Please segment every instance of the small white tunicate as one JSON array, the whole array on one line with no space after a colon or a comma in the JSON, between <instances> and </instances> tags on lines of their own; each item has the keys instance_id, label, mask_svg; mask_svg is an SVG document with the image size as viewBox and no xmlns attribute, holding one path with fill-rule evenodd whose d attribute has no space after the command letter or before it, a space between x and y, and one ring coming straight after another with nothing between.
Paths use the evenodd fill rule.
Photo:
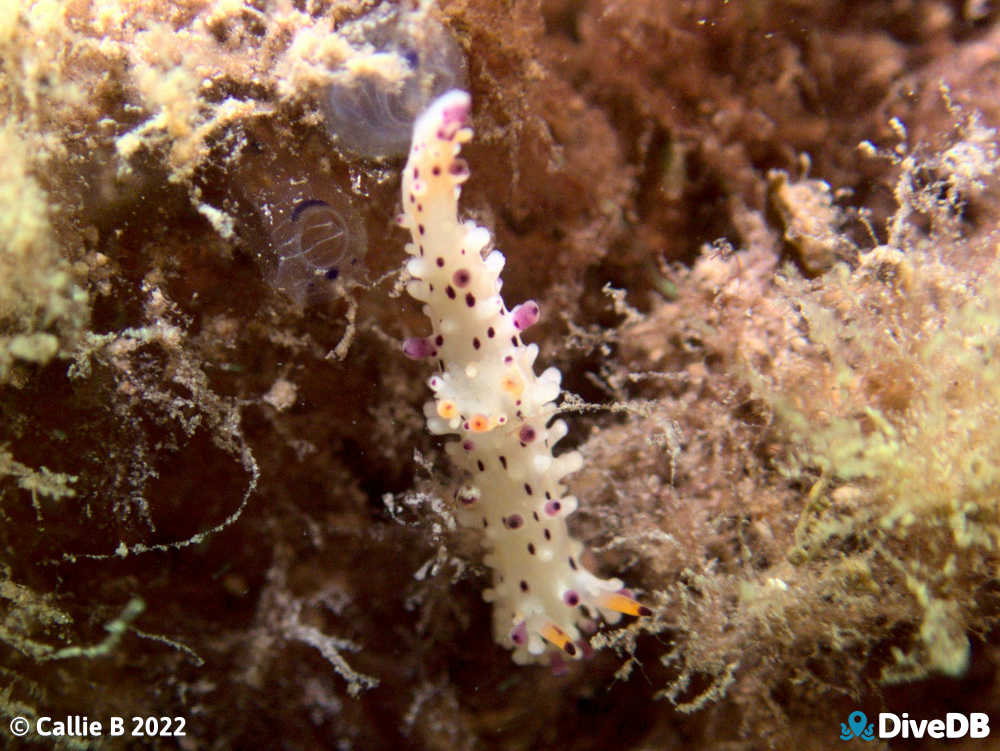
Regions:
<instances>
[{"instance_id":1,"label":"small white tunicate","mask_svg":"<svg viewBox=\"0 0 1000 751\"><path fill-rule=\"evenodd\" d=\"M322 93L321 106L328 129L342 147L363 157L382 158L406 154L414 121L430 102L445 91L465 84L467 76L465 59L459 47L446 28L422 9L408 11L384 2L369 13L340 28L338 32L360 50L358 54L364 57L364 65L353 64L335 72L335 81Z\"/></svg>"},{"instance_id":2,"label":"small white tunicate","mask_svg":"<svg viewBox=\"0 0 1000 751\"><path fill-rule=\"evenodd\" d=\"M322 169L310 170L284 148L277 136L263 128L254 134L233 177L234 199L239 204L249 204L252 210L238 228L244 243L250 247L268 284L284 293L299 305L320 303L337 295L336 289L367 281L368 271L365 261L367 240L364 224L340 177Z\"/></svg>"},{"instance_id":3,"label":"small white tunicate","mask_svg":"<svg viewBox=\"0 0 1000 751\"><path fill-rule=\"evenodd\" d=\"M273 270L267 277L273 286L283 291L300 304L320 301L329 294L328 289L333 282L342 279L357 279L365 276L364 253L366 249L363 228L345 199L335 203L315 197L297 202L290 210L279 209L279 220L271 232L271 246Z\"/></svg>"}]
</instances>

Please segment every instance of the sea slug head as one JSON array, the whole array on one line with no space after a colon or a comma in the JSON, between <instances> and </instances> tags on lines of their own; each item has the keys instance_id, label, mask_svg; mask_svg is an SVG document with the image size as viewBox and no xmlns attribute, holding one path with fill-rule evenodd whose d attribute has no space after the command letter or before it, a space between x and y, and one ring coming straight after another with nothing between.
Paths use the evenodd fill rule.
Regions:
<instances>
[{"instance_id":1,"label":"sea slug head","mask_svg":"<svg viewBox=\"0 0 1000 751\"><path fill-rule=\"evenodd\" d=\"M464 160L457 156L462 144L471 138L473 132L466 126L471 108L471 97L466 91L454 89L443 94L431 104L415 123L409 161L404 171L402 184L404 199L419 203L420 197L444 191L449 195L467 179L470 170ZM455 279L460 288L462 279Z\"/></svg>"},{"instance_id":2,"label":"sea slug head","mask_svg":"<svg viewBox=\"0 0 1000 751\"><path fill-rule=\"evenodd\" d=\"M467 122L471 107L471 98L468 92L457 89L452 89L438 97L419 118L414 125L413 136L414 148L418 145L425 148L436 142L452 142L460 130Z\"/></svg>"}]
</instances>

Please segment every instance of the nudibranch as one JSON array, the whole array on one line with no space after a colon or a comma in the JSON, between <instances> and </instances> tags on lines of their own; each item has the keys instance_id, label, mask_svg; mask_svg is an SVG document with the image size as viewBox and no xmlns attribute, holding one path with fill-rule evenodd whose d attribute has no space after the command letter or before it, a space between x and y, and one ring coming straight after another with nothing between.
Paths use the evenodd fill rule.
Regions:
<instances>
[{"instance_id":1,"label":"nudibranch","mask_svg":"<svg viewBox=\"0 0 1000 751\"><path fill-rule=\"evenodd\" d=\"M397 222L410 231L407 292L421 303L433 329L428 336L405 340L403 350L408 357L431 359L438 371L427 381L434 397L423 408L431 433L458 436L444 447L463 475L463 485L454 493L459 522L482 530L485 536L485 562L492 570L492 586L484 592L484 599L493 603L494 638L513 652L515 663L545 662L559 652L577 658L587 645L580 635L599 616L611 624L623 615L651 615L650 610L633 598L619 579L600 579L581 564L582 543L569 535L566 519L577 507L577 499L567 494L562 479L582 466L582 456L574 450L555 456L552 448L568 431L564 421L554 418L562 374L552 367L536 375L533 367L539 347L522 342L522 333L539 319L539 305L530 300L508 310L500 294L504 255L491 247L490 232L472 222L458 220L458 197L470 170L458 152L473 135L467 125L471 96L455 89L438 98L416 121L410 153L402 179L403 211Z\"/></svg>"}]
</instances>

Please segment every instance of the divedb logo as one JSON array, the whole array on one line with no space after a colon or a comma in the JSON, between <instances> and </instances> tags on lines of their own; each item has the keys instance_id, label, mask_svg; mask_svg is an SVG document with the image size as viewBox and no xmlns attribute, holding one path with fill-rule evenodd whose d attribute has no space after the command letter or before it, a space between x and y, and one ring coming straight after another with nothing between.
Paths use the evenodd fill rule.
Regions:
<instances>
[{"instance_id":1,"label":"divedb logo","mask_svg":"<svg viewBox=\"0 0 1000 751\"><path fill-rule=\"evenodd\" d=\"M977 738L985 738L990 735L989 716L985 713L947 713L943 719L911 719L906 711L900 715L892 713L879 713L876 733L876 723L870 723L866 715L860 711L854 711L849 715L846 723L840 723L841 728L840 739L846 741L857 739L870 742L876 738L882 739L907 738L920 739L925 737L934 739Z\"/></svg>"}]
</instances>

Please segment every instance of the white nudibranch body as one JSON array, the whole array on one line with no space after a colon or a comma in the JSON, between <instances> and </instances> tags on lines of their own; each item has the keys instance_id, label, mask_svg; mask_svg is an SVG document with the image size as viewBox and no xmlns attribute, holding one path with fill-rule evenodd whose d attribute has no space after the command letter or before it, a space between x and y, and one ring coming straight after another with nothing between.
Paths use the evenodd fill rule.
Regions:
<instances>
[{"instance_id":1,"label":"white nudibranch body","mask_svg":"<svg viewBox=\"0 0 1000 751\"><path fill-rule=\"evenodd\" d=\"M550 423L560 391L561 374L553 367L536 376L533 367L539 347L521 342L521 332L537 320L540 309L532 300L508 310L500 294L504 255L490 248L491 236L485 228L457 219L460 186L470 174L458 151L473 135L466 126L471 100L465 91L452 90L439 98L416 120L411 148L402 181L403 212L397 221L410 232L407 291L422 303L433 330L427 337L408 339L402 347L407 356L433 360L438 371L428 380L434 397L424 408L431 433L458 435L445 449L465 477L456 495L458 521L482 530L486 538L486 564L492 568L492 587L484 591L484 598L494 604L494 635L497 642L512 650L515 663L546 662L553 653L548 644L575 658L583 652L580 629L599 615L613 624L622 614L647 615L651 612L631 597L619 579L600 579L585 569L580 560L583 545L569 535L565 519L578 507L576 498L566 495L562 479L582 466L582 456L573 450L554 457L551 449L568 431L562 419Z\"/></svg>"}]
</instances>

